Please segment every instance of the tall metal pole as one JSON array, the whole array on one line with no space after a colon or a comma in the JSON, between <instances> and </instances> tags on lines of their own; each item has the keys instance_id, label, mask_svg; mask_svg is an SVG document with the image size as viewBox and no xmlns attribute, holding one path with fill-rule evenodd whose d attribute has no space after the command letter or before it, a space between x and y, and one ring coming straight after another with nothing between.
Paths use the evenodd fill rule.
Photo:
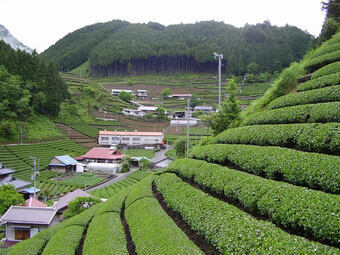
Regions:
<instances>
[{"instance_id":1,"label":"tall metal pole","mask_svg":"<svg viewBox=\"0 0 340 255\"><path fill-rule=\"evenodd\" d=\"M221 107L221 55L218 56L219 64L218 68L219 78L219 111Z\"/></svg>"},{"instance_id":2,"label":"tall metal pole","mask_svg":"<svg viewBox=\"0 0 340 255\"><path fill-rule=\"evenodd\" d=\"M190 134L189 127L189 112L190 102L190 98L188 95L188 99L187 112L187 148L186 155L188 158L189 148L189 132Z\"/></svg>"}]
</instances>

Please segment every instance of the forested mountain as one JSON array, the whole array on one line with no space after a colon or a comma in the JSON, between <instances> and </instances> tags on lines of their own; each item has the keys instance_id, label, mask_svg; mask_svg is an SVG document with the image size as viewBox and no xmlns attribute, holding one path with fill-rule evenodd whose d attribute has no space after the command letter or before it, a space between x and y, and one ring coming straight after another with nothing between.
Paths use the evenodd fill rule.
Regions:
<instances>
[{"instance_id":1,"label":"forested mountain","mask_svg":"<svg viewBox=\"0 0 340 255\"><path fill-rule=\"evenodd\" d=\"M20 122L24 122L29 120L31 116L35 113L43 114L49 116L58 116L60 103L70 96L66 85L59 75L58 70L53 62L48 63L38 57L34 51L32 54L19 50L15 51L9 45L0 40L0 136L10 136L11 132L15 132L16 125Z\"/></svg>"},{"instance_id":2,"label":"forested mountain","mask_svg":"<svg viewBox=\"0 0 340 255\"><path fill-rule=\"evenodd\" d=\"M153 21L146 24L133 24L118 20L114 20L106 23L100 23L88 26L69 34L41 54L42 57L56 61L62 70L71 70L89 59L91 76L108 76L126 74L161 73L196 72L208 72L215 73L217 64L211 55L214 51L224 54L224 70L229 74L241 75L247 72L247 66L251 63L257 63L260 72L272 72L280 70L292 62L300 59L305 53L313 39L311 35L293 26L287 25L283 27L272 26L269 21L254 25L249 25L239 28L219 22L211 21L200 22L193 24L184 24L164 26Z\"/></svg>"}]
</instances>

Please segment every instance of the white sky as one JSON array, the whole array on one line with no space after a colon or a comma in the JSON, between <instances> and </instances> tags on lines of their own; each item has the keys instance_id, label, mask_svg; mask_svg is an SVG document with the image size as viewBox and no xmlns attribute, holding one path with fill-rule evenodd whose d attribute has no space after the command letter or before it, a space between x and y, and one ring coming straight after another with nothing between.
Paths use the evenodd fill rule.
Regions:
<instances>
[{"instance_id":1,"label":"white sky","mask_svg":"<svg viewBox=\"0 0 340 255\"><path fill-rule=\"evenodd\" d=\"M326 12L321 11L321 0L202 0L94 0L0 0L0 24L4 25L18 40L40 53L70 32L90 24L118 19L136 23L146 23L150 21L158 22L164 25L183 23L193 23L197 21L211 20L220 21L239 27L243 26L247 23L252 24L261 23L265 20L269 20L272 25L283 26L287 24L299 27L315 36L319 36Z\"/></svg>"}]
</instances>

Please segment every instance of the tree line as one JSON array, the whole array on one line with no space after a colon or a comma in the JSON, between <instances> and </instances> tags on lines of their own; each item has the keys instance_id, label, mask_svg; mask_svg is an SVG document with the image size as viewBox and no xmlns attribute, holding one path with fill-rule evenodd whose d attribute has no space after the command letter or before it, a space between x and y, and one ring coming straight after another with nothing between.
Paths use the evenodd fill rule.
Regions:
<instances>
[{"instance_id":1,"label":"tree line","mask_svg":"<svg viewBox=\"0 0 340 255\"><path fill-rule=\"evenodd\" d=\"M66 85L60 76L56 65L52 62L48 63L39 57L35 51L31 54L20 50L15 51L8 45L4 42L0 40L0 129L0 136L10 136L19 122L24 122L30 119L31 116L36 113L51 116L57 116L59 112L59 107L62 101L70 97Z\"/></svg>"},{"instance_id":2,"label":"tree line","mask_svg":"<svg viewBox=\"0 0 340 255\"><path fill-rule=\"evenodd\" d=\"M239 28L220 22L210 21L198 22L194 24L183 24L164 26L158 23L152 22L145 24L133 24L118 20L91 25L69 34L41 54L44 57L48 57L57 62L62 70L71 70L89 59L91 73L95 76L107 76L123 74L158 73L199 72L216 72L217 63L211 55L214 51L224 54L224 69L228 74L241 75L245 74L250 63L257 63L260 73L279 71L283 68L288 66L291 62L300 60L312 43L314 39L310 34L296 27L288 25L281 27L274 26L268 21L254 25L247 24L243 27Z\"/></svg>"}]
</instances>

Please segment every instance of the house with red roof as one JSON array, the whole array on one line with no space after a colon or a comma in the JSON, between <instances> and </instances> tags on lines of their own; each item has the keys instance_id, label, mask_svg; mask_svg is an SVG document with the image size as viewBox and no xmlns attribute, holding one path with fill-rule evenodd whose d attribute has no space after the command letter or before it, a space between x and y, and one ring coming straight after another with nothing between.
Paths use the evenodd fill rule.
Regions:
<instances>
[{"instance_id":1,"label":"house with red roof","mask_svg":"<svg viewBox=\"0 0 340 255\"><path fill-rule=\"evenodd\" d=\"M30 198L26 200L25 199L25 203L24 206L27 207L48 207L47 205L43 203L38 200L31 197L32 198Z\"/></svg>"},{"instance_id":2,"label":"house with red roof","mask_svg":"<svg viewBox=\"0 0 340 255\"><path fill-rule=\"evenodd\" d=\"M99 131L98 144L106 146L115 146L120 145L132 147L158 147L162 145L163 141L163 132L140 132L134 131L136 132L118 131Z\"/></svg>"},{"instance_id":3,"label":"house with red roof","mask_svg":"<svg viewBox=\"0 0 340 255\"><path fill-rule=\"evenodd\" d=\"M88 152L84 155L80 157L75 158L80 161L83 161L83 163L95 162L100 163L120 163L122 159L125 155L120 152L117 148L113 147L108 148L100 147L94 147Z\"/></svg>"}]
</instances>

